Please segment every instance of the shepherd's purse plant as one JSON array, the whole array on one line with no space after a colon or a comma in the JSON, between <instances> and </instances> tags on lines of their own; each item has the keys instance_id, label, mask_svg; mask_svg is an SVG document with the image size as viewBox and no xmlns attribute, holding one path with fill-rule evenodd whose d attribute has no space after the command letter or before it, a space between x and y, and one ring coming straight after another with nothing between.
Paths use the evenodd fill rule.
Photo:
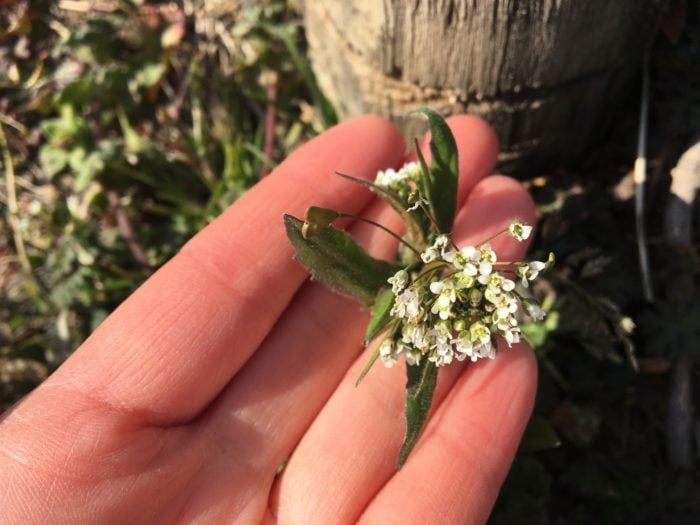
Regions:
<instances>
[{"instance_id":1,"label":"shepherd's purse plant","mask_svg":"<svg viewBox=\"0 0 700 525\"><path fill-rule=\"evenodd\" d=\"M516 218L475 245L457 246L451 235L456 207L458 175L458 154L455 139L443 118L429 108L415 110L428 118L431 134L429 167L416 144L417 162L409 162L399 169L380 170L373 182L339 173L343 178L368 187L400 214L407 229L403 237L372 221L326 208L308 207L303 221L289 215L284 218L288 236L296 251L296 259L310 271L313 278L335 290L359 300L373 312L365 334L365 346L377 340L374 352L358 380L358 384L378 359L388 368L403 360L406 367L406 433L398 458L398 468L402 467L416 443L427 420L439 369L454 362L496 358L498 337L503 337L508 347L521 340L520 322L541 320L545 313L530 292L530 283L553 263L553 254L547 262L499 261L489 242L499 235L508 235L521 242L531 235L533 227ZM350 218L372 223L400 241L396 261L388 262L372 258L346 233L333 227L332 222L340 218Z\"/></svg>"}]
</instances>

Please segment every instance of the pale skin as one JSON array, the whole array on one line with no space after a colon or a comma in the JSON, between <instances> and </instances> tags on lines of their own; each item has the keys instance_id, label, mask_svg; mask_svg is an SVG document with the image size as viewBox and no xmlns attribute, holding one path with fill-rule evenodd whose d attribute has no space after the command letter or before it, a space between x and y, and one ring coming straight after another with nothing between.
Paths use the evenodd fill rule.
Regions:
<instances>
[{"instance_id":1,"label":"pale skin","mask_svg":"<svg viewBox=\"0 0 700 525\"><path fill-rule=\"evenodd\" d=\"M353 385L371 352L360 345L369 314L356 303L308 280L306 271L296 263L282 224L283 212L302 217L306 206L317 205L362 215L400 231L400 219L364 188L334 175L335 170L370 179L380 169L400 166L405 160L405 145L397 130L379 117L360 117L337 126L297 150L271 174L198 235L127 300L98 329L46 382L5 414L0 425L0 517L1 523L354 523L485 523L513 458L533 404L537 370L531 350L521 343L510 349L502 342L497 359L454 364L441 370L429 424L402 471L394 467L404 431L403 411L405 374L402 362L390 370L377 363L359 387ZM460 153L459 209L453 232L458 246L479 241L518 217L532 225L535 211L529 195L516 181L503 177L485 177L493 168L499 146L491 130L479 119L461 116L449 119ZM390 258L397 248L392 237L365 223L347 224L349 232L375 256ZM522 258L527 247L504 234L491 242L502 260ZM282 474L275 476L280 465L291 456Z\"/></svg>"}]
</instances>

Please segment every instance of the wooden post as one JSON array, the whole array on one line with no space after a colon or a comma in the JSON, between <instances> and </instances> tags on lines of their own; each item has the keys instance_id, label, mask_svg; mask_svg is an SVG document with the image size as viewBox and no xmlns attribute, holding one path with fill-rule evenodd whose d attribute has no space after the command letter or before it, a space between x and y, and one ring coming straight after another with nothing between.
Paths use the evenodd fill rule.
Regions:
<instances>
[{"instance_id":1,"label":"wooden post","mask_svg":"<svg viewBox=\"0 0 700 525\"><path fill-rule=\"evenodd\" d=\"M343 117L372 111L400 122L400 116L419 106L429 106L446 114L466 112L482 116L495 127L504 150L502 160L516 166L527 160L551 162L575 160L608 130L622 99L640 96L629 83L640 63L645 49L654 35L661 8L662 0L483 0L305 0L305 24L313 67L321 87Z\"/></svg>"}]
</instances>

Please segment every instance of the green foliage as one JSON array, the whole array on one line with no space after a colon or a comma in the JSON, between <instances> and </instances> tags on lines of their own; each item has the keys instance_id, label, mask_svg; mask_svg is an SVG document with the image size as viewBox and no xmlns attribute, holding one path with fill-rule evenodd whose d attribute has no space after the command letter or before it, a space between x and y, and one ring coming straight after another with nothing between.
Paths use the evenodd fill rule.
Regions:
<instances>
[{"instance_id":1,"label":"green foliage","mask_svg":"<svg viewBox=\"0 0 700 525\"><path fill-rule=\"evenodd\" d=\"M305 237L302 232L304 226L303 222L289 215L285 215L284 219L287 235L296 251L296 259L308 269L314 279L339 292L357 299L367 306L372 306L380 289L386 287L387 279L399 269L397 266L372 258L346 233L329 226L318 229L312 236Z\"/></svg>"},{"instance_id":2,"label":"green foliage","mask_svg":"<svg viewBox=\"0 0 700 525\"><path fill-rule=\"evenodd\" d=\"M437 113L427 108L421 108L415 111L419 112L428 117L431 136L430 143L431 159L430 168L426 169L425 161L422 157L419 148L416 148L426 177L425 191L438 226L441 232L447 233L451 232L456 208L456 203L458 176L458 154L455 140L449 128L443 118Z\"/></svg>"},{"instance_id":3,"label":"green foliage","mask_svg":"<svg viewBox=\"0 0 700 525\"><path fill-rule=\"evenodd\" d=\"M371 318L366 330L364 341L366 345L374 339L385 329L392 318L390 313L393 306L395 297L391 289L387 289L379 292L374 304Z\"/></svg>"},{"instance_id":4,"label":"green foliage","mask_svg":"<svg viewBox=\"0 0 700 525\"><path fill-rule=\"evenodd\" d=\"M287 235L296 251L296 259L309 269L313 277L331 288L375 306L365 335L365 346L384 329L390 327L389 334L372 355L355 384L360 383L380 355L392 355L403 322L391 306L403 299L399 292L409 285L410 279L441 272L450 262L437 260L450 241L446 236L430 249L436 253L418 251L411 241L424 245L428 239L437 241L441 233L450 232L456 207L458 172L456 143L451 131L442 117L431 110L424 108L418 111L428 116L431 130L430 148L433 156L429 169L417 144L416 153L420 160L420 169L413 162L397 172L389 171L378 174L375 183L342 174L344 178L371 188L405 219L408 242L378 223L329 209L312 206L306 209L304 223L288 215L285 219ZM433 349L426 344L424 348L412 347L423 359L405 360L407 376L406 397L406 434L398 456L397 468L402 467L415 445L426 423L432 402L441 357L426 355ZM407 270L373 259L346 234L329 225L339 217L348 217L371 223L395 237L411 253L403 262L409 265ZM435 318L420 327L423 331L434 330ZM418 209L425 221L418 221L410 212ZM413 293L417 296L423 292L407 289L406 293ZM493 320L493 312L486 312L486 318ZM387 281L393 285L391 290L385 289ZM471 326L484 326L480 320ZM395 179L381 182L384 176ZM413 278L408 270L415 270ZM470 334L462 327L462 334Z\"/></svg>"},{"instance_id":5,"label":"green foliage","mask_svg":"<svg viewBox=\"0 0 700 525\"><path fill-rule=\"evenodd\" d=\"M296 146L333 121L330 111L322 114L307 102L322 99L304 57L298 15L281 0L271 0L213 15L197 2L187 13L175 3L120 1L110 11L90 8L87 12L72 11L71 5L31 0L0 6L0 55L6 65L0 73L0 120L11 165L4 161L2 171L14 170L19 227L4 223L0 232L0 252L3 256L0 319L0 377L9 387L0 390L0 409L24 394L64 360L107 315L195 233L212 220ZM27 257L16 257L16 242L24 245ZM273 112L275 126L268 129L264 115ZM7 196L8 176L4 176L2 196Z\"/></svg>"},{"instance_id":6,"label":"green foliage","mask_svg":"<svg viewBox=\"0 0 700 525\"><path fill-rule=\"evenodd\" d=\"M365 347L387 328L392 319L391 310L395 301L395 297L391 289L385 289L379 291L374 303L371 317L366 330L364 341ZM377 347L366 364L356 382L357 387L370 370L380 355L379 347Z\"/></svg>"},{"instance_id":7,"label":"green foliage","mask_svg":"<svg viewBox=\"0 0 700 525\"><path fill-rule=\"evenodd\" d=\"M399 454L397 466L400 470L418 440L426 422L431 407L433 395L437 382L437 365L425 359L418 365L407 365L406 404L405 410L406 418L406 433Z\"/></svg>"}]
</instances>

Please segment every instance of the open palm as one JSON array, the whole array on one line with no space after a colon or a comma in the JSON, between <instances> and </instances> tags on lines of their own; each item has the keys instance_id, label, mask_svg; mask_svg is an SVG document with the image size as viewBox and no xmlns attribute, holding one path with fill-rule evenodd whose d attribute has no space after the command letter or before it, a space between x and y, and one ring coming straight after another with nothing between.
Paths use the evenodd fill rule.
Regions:
<instances>
[{"instance_id":1,"label":"open palm","mask_svg":"<svg viewBox=\"0 0 700 525\"><path fill-rule=\"evenodd\" d=\"M358 388L353 385L369 354L360 347L368 315L354 302L309 281L303 268L293 261L281 218L284 212L300 215L310 203L365 216L400 231L400 218L369 192L334 175L335 170L366 178L405 161L405 145L400 135L389 123L376 117L361 117L335 127L305 145L188 244L113 313L93 335L45 383L5 414L0 427L0 522L5 523L338 523L480 523L486 520L509 467L532 406L536 377L534 358L524 344L504 348L495 361L451 365L441 370L430 423L404 468L397 473L394 461L403 436L404 367L374 368ZM496 162L497 142L489 128L477 118L457 117L449 120L460 154L459 210L453 234L458 244L474 242L517 217L532 222L534 212L530 198L517 182L504 177L484 177ZM364 223L347 225L352 235L375 256L391 258L397 248L392 238ZM501 259L522 258L524 245L503 235L493 243Z\"/></svg>"}]
</instances>

